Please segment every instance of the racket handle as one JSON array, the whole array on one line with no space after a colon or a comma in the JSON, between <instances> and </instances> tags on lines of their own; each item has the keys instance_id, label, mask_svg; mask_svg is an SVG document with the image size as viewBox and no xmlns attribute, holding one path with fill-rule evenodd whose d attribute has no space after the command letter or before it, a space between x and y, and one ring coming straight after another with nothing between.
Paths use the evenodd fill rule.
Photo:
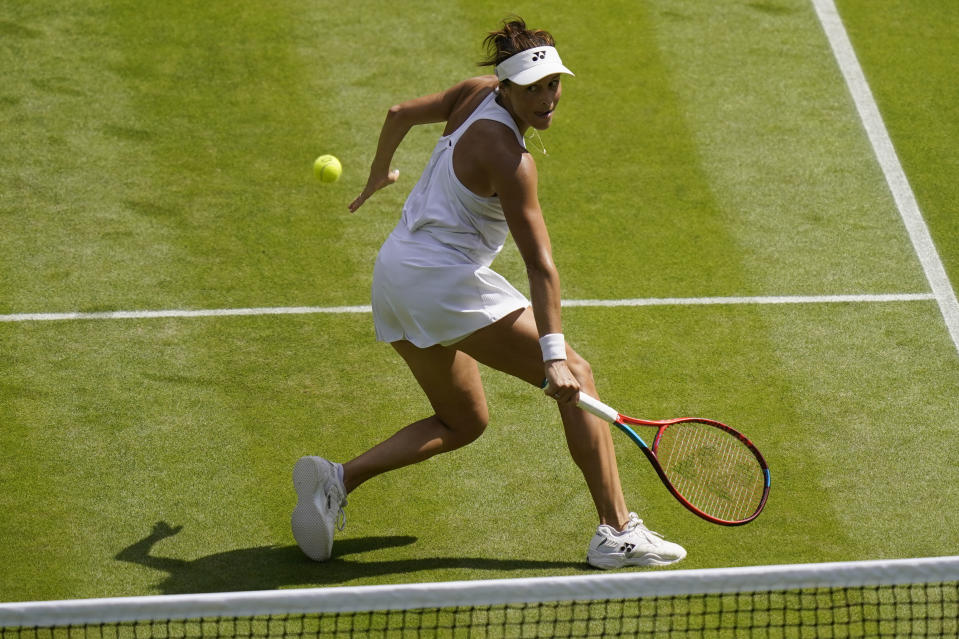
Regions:
<instances>
[{"instance_id":1,"label":"racket handle","mask_svg":"<svg viewBox=\"0 0 959 639\"><path fill-rule=\"evenodd\" d=\"M610 423L614 423L619 420L619 414L616 410L597 399L592 397L584 392L580 391L579 396L578 406L584 410Z\"/></svg>"}]
</instances>

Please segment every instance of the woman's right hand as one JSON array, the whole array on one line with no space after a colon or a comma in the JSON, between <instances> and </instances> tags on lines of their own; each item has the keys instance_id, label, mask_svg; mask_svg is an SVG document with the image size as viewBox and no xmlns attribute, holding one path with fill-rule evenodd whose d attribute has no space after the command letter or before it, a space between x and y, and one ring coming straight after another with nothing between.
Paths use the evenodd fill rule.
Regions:
<instances>
[{"instance_id":1,"label":"woman's right hand","mask_svg":"<svg viewBox=\"0 0 959 639\"><path fill-rule=\"evenodd\" d=\"M399 170L395 169L390 171L384 176L375 176L371 174L366 186L363 191L349 206L350 212L356 212L363 204L370 197L377 191L396 182L399 176Z\"/></svg>"},{"instance_id":2,"label":"woman's right hand","mask_svg":"<svg viewBox=\"0 0 959 639\"><path fill-rule=\"evenodd\" d=\"M580 384L568 367L566 360L551 360L545 363L546 385L544 389L544 393L561 404L570 403L574 405L578 403Z\"/></svg>"}]
</instances>

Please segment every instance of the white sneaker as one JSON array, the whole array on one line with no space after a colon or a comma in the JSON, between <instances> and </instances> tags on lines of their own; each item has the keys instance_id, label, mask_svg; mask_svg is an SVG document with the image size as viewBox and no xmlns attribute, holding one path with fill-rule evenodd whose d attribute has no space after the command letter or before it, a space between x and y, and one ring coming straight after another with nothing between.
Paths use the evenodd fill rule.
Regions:
<instances>
[{"instance_id":1,"label":"white sneaker","mask_svg":"<svg viewBox=\"0 0 959 639\"><path fill-rule=\"evenodd\" d=\"M609 569L630 566L662 566L678 562L686 556L686 550L677 544L664 540L661 534L648 530L635 513L630 513L629 521L622 533L607 525L600 525L589 544L586 563L596 568Z\"/></svg>"},{"instance_id":2,"label":"white sneaker","mask_svg":"<svg viewBox=\"0 0 959 639\"><path fill-rule=\"evenodd\" d=\"M293 535L301 550L313 560L324 561L330 559L335 529L342 530L345 524L345 514L343 508L347 503L345 488L338 475L336 465L324 458L313 456L304 456L297 461L293 470L293 482L298 501L291 517L291 523Z\"/></svg>"}]
</instances>

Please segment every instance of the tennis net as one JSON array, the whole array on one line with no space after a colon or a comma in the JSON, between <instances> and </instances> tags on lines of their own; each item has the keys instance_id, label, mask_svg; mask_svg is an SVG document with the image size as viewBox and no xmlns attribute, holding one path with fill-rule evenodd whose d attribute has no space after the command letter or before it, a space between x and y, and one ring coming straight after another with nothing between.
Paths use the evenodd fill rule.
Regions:
<instances>
[{"instance_id":1,"label":"tennis net","mask_svg":"<svg viewBox=\"0 0 959 639\"><path fill-rule=\"evenodd\" d=\"M177 595L0 604L0 639L127 639L331 637L730 637L800 638L811 637L959 637L959 557L697 570L634 572L558 577L190 595Z\"/></svg>"}]
</instances>

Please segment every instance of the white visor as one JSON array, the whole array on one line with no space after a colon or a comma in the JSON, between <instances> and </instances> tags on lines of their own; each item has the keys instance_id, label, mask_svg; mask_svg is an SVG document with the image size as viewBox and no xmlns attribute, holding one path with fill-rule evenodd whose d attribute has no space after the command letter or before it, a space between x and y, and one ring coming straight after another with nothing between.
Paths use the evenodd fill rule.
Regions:
<instances>
[{"instance_id":1,"label":"white visor","mask_svg":"<svg viewBox=\"0 0 959 639\"><path fill-rule=\"evenodd\" d=\"M545 77L556 74L563 74L574 75L569 69L564 66L556 49L551 46L543 46L525 50L510 57L495 67L496 75L500 81L508 80L513 83L524 86L535 83Z\"/></svg>"}]
</instances>

